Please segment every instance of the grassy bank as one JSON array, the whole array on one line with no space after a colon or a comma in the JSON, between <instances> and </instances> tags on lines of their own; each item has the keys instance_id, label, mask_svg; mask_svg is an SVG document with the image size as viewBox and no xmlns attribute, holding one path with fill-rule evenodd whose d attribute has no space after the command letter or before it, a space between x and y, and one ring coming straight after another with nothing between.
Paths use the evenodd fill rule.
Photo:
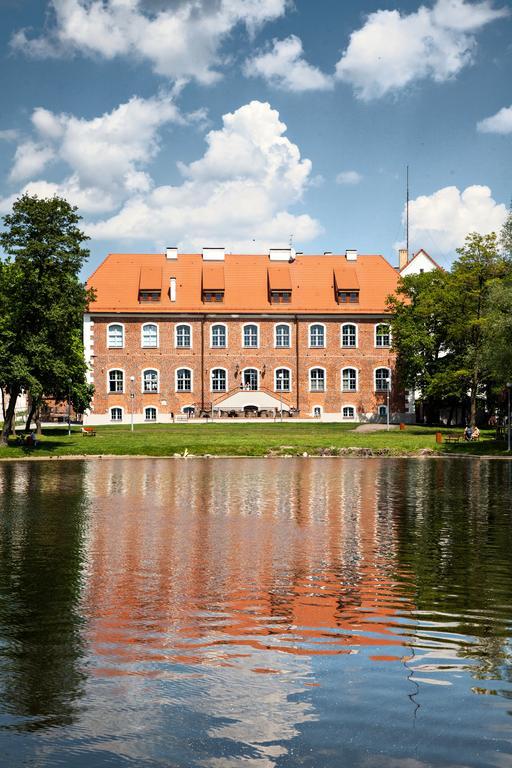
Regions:
<instances>
[{"instance_id":1,"label":"grassy bank","mask_svg":"<svg viewBox=\"0 0 512 768\"><path fill-rule=\"evenodd\" d=\"M13 439L8 448L0 448L0 458L20 458L28 456L117 455L171 456L187 452L194 455L256 456L306 453L314 455L333 450L362 449L385 455L414 455L425 449L446 455L478 455L507 456L506 443L494 441L494 432L482 432L481 440L476 443L437 444L435 438L436 428L409 427L404 431L393 430L370 433L355 432L351 424L286 423L137 425L133 433L128 426L112 426L98 427L96 437L83 437L79 428L74 428L70 437L64 428L46 429L38 445L34 448L16 445ZM462 430L445 430L443 434L458 433Z\"/></svg>"}]
</instances>

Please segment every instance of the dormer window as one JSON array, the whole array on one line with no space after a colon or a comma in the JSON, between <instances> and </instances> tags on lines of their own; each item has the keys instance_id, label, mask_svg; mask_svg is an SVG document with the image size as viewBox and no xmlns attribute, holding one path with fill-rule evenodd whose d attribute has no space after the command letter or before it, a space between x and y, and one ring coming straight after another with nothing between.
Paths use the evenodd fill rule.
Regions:
<instances>
[{"instance_id":1,"label":"dormer window","mask_svg":"<svg viewBox=\"0 0 512 768\"><path fill-rule=\"evenodd\" d=\"M145 266L141 267L139 281L139 291L138 298L140 303L152 303L161 301L162 278L162 272L160 268Z\"/></svg>"},{"instance_id":2,"label":"dormer window","mask_svg":"<svg viewBox=\"0 0 512 768\"><path fill-rule=\"evenodd\" d=\"M352 304L359 303L359 290L353 290L349 291L345 290L337 290L337 299L338 303L343 304L350 303Z\"/></svg>"},{"instance_id":3,"label":"dormer window","mask_svg":"<svg viewBox=\"0 0 512 768\"><path fill-rule=\"evenodd\" d=\"M271 303L275 304L284 303L291 303L291 291L281 290L270 290L270 299Z\"/></svg>"},{"instance_id":4,"label":"dormer window","mask_svg":"<svg viewBox=\"0 0 512 768\"><path fill-rule=\"evenodd\" d=\"M139 302L143 303L154 302L159 302L161 298L161 292L156 290L139 290Z\"/></svg>"},{"instance_id":5,"label":"dormer window","mask_svg":"<svg viewBox=\"0 0 512 768\"><path fill-rule=\"evenodd\" d=\"M334 268L334 283L335 297L338 304L355 304L359 303L359 282L356 270L355 265L339 265Z\"/></svg>"},{"instance_id":6,"label":"dormer window","mask_svg":"<svg viewBox=\"0 0 512 768\"><path fill-rule=\"evenodd\" d=\"M202 301L208 303L222 303L224 300L224 291L218 290L217 291L203 290L203 294Z\"/></svg>"},{"instance_id":7,"label":"dormer window","mask_svg":"<svg viewBox=\"0 0 512 768\"><path fill-rule=\"evenodd\" d=\"M268 290L269 302L272 304L287 304L291 302L292 294L292 286L290 268L288 264L271 263L268 269Z\"/></svg>"}]
</instances>

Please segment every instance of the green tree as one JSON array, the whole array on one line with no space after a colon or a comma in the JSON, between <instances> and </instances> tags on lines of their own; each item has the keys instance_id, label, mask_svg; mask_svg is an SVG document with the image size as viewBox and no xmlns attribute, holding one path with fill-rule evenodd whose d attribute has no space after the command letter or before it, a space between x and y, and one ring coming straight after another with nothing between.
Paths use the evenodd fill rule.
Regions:
<instances>
[{"instance_id":1,"label":"green tree","mask_svg":"<svg viewBox=\"0 0 512 768\"><path fill-rule=\"evenodd\" d=\"M37 402L44 394L62 400L70 387L77 402L86 403L91 394L85 379L86 367L84 362L81 335L83 313L92 297L78 277L89 253L82 245L87 238L77 225L80 220L77 209L61 198L42 199L25 194L14 203L12 212L3 218L5 229L0 235L0 244L8 256L0 264L0 385L7 391L9 398L0 444L6 445L12 426L17 398L24 389Z\"/></svg>"},{"instance_id":2,"label":"green tree","mask_svg":"<svg viewBox=\"0 0 512 768\"><path fill-rule=\"evenodd\" d=\"M502 390L512 379L512 280L508 281L501 281L492 286L489 296L489 309L488 320L485 330L485 362L498 389Z\"/></svg>"},{"instance_id":3,"label":"green tree","mask_svg":"<svg viewBox=\"0 0 512 768\"><path fill-rule=\"evenodd\" d=\"M512 259L512 203L500 234L500 241L499 239L500 246L503 251L508 257L508 258Z\"/></svg>"}]
</instances>

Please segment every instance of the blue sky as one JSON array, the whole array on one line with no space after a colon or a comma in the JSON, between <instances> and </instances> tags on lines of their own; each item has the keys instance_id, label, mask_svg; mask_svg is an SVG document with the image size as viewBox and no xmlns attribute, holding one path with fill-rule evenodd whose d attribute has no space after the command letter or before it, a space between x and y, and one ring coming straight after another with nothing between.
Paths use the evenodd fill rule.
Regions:
<instances>
[{"instance_id":1,"label":"blue sky","mask_svg":"<svg viewBox=\"0 0 512 768\"><path fill-rule=\"evenodd\" d=\"M512 7L510 2L449 0L427 2L341 2L334 0L69 0L2 0L2 100L0 110L0 210L4 214L23 189L43 195L62 194L79 206L90 241L92 268L109 251L155 251L174 244L187 251L220 244L232 251L256 251L289 243L306 252L344 251L347 247L384 255L395 264L397 246L404 236L405 165L410 164L412 249L423 247L442 263L448 263L467 232L499 229L512 196Z\"/></svg>"}]
</instances>

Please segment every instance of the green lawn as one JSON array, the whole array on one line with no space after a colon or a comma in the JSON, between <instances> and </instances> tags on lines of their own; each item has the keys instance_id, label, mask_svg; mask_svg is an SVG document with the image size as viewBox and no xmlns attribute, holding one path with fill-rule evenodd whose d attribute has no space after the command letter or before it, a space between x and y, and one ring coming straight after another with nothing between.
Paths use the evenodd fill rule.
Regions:
<instances>
[{"instance_id":1,"label":"green lawn","mask_svg":"<svg viewBox=\"0 0 512 768\"><path fill-rule=\"evenodd\" d=\"M136 425L133 434L128 426L112 426L98 427L96 437L84 437L78 427L73 428L72 435L68 437L66 427L46 429L38 446L34 448L18 446L13 439L8 448L0 448L0 458L32 456L107 455L132 455L171 456L175 453L199 455L263 456L267 454L316 454L329 449L363 448L392 455L415 454L425 448L448 455L507 455L505 443L494 441L494 432L482 431L480 442L436 445L434 428L408 426L405 431L392 430L373 433L354 432L352 424L292 423L284 423ZM443 429L443 434L462 431Z\"/></svg>"}]
</instances>

